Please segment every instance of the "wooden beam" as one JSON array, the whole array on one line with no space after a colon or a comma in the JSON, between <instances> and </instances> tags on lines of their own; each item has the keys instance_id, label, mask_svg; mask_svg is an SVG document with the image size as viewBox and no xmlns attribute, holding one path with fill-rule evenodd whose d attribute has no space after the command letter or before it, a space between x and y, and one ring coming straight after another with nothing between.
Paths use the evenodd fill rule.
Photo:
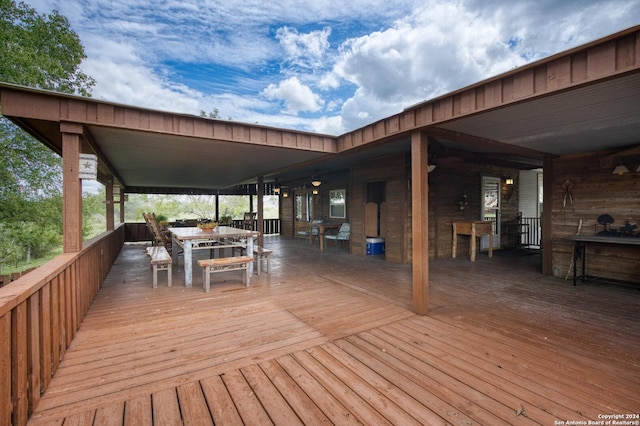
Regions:
<instances>
[{"instance_id":1,"label":"wooden beam","mask_svg":"<svg viewBox=\"0 0 640 426\"><path fill-rule=\"evenodd\" d=\"M413 309L416 314L423 315L428 314L429 296L429 244L428 221L428 174L427 170L428 158L428 140L426 134L422 132L414 132L411 136L411 178L412 200L412 247L413 251L412 266L413 300Z\"/></svg>"},{"instance_id":2,"label":"wooden beam","mask_svg":"<svg viewBox=\"0 0 640 426\"><path fill-rule=\"evenodd\" d=\"M257 181L257 231L260 233L258 237L258 245L263 248L264 240L264 223L263 219L264 211L263 201L264 193L264 180L263 176L258 176Z\"/></svg>"},{"instance_id":3,"label":"wooden beam","mask_svg":"<svg viewBox=\"0 0 640 426\"><path fill-rule=\"evenodd\" d=\"M82 194L81 181L79 177L79 160L81 149L81 145L82 125L76 125L62 122L60 126L62 141L63 171L63 251L66 253L79 252L82 248Z\"/></svg>"},{"instance_id":4,"label":"wooden beam","mask_svg":"<svg viewBox=\"0 0 640 426\"><path fill-rule=\"evenodd\" d=\"M529 158L535 160L541 160L544 154L539 151L514 145L504 143L494 140L435 127L431 127L424 130L431 137L447 140L473 148L480 148L493 153L510 154L525 158Z\"/></svg>"},{"instance_id":5,"label":"wooden beam","mask_svg":"<svg viewBox=\"0 0 640 426\"><path fill-rule=\"evenodd\" d=\"M603 168L613 168L617 165L616 161L623 161L625 157L634 157L635 162L635 157L640 156L640 144L630 147L624 149L602 157L600 160L600 166Z\"/></svg>"},{"instance_id":6,"label":"wooden beam","mask_svg":"<svg viewBox=\"0 0 640 426\"><path fill-rule=\"evenodd\" d=\"M106 183L105 187L106 223L106 230L111 232L114 228L114 189L113 178L109 178ZM119 195L122 199L123 194Z\"/></svg>"},{"instance_id":7,"label":"wooden beam","mask_svg":"<svg viewBox=\"0 0 640 426\"><path fill-rule=\"evenodd\" d=\"M119 203L120 205L120 223L124 223L125 221L125 195L123 191L124 188L121 188Z\"/></svg>"},{"instance_id":8,"label":"wooden beam","mask_svg":"<svg viewBox=\"0 0 640 426\"><path fill-rule=\"evenodd\" d=\"M552 275L553 261L552 226L552 215L553 207L552 203L553 197L553 189L554 171L553 158L549 156L544 157L543 176L543 196L542 229L542 271L543 275Z\"/></svg>"}]
</instances>

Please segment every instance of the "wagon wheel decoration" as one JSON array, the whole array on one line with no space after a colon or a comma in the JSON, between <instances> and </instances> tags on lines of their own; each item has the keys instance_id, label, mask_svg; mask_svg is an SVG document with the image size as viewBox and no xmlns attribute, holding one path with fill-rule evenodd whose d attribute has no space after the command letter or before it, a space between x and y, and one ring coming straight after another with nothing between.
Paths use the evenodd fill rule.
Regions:
<instances>
[{"instance_id":1,"label":"wagon wheel decoration","mask_svg":"<svg viewBox=\"0 0 640 426\"><path fill-rule=\"evenodd\" d=\"M563 203L563 207L566 207L567 202L567 198L568 199L572 206L573 202L573 197L572 190L575 186L575 183L568 179L562 184L562 187L564 191Z\"/></svg>"}]
</instances>

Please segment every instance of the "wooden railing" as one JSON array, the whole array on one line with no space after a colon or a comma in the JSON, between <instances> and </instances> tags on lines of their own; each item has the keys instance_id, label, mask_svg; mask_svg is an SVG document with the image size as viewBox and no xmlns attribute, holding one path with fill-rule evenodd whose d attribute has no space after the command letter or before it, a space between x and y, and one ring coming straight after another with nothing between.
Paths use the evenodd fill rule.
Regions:
<instances>
[{"instance_id":1,"label":"wooden railing","mask_svg":"<svg viewBox=\"0 0 640 426\"><path fill-rule=\"evenodd\" d=\"M116 230L105 233L85 243L82 252L61 255L35 270L0 289L0 425L25 425L47 387L59 364L124 243L124 226L120 225Z\"/></svg>"},{"instance_id":2,"label":"wooden railing","mask_svg":"<svg viewBox=\"0 0 640 426\"><path fill-rule=\"evenodd\" d=\"M521 222L528 225L528 232L523 238L522 245L532 248L541 248L541 219L537 217L523 217Z\"/></svg>"},{"instance_id":3,"label":"wooden railing","mask_svg":"<svg viewBox=\"0 0 640 426\"><path fill-rule=\"evenodd\" d=\"M263 219L263 223L264 235L269 235L280 234L280 229L281 219ZM243 228L243 220L234 220L232 226L236 228ZM253 226L257 231L257 220L255 220Z\"/></svg>"},{"instance_id":4,"label":"wooden railing","mask_svg":"<svg viewBox=\"0 0 640 426\"><path fill-rule=\"evenodd\" d=\"M142 223L125 223L125 241L128 242L152 241L152 237L145 223L141 222ZM281 219L263 219L264 233L266 235L280 234L281 230ZM238 228L242 228L243 224L243 220L234 220L232 226ZM257 229L257 220L254 224L254 229Z\"/></svg>"}]
</instances>

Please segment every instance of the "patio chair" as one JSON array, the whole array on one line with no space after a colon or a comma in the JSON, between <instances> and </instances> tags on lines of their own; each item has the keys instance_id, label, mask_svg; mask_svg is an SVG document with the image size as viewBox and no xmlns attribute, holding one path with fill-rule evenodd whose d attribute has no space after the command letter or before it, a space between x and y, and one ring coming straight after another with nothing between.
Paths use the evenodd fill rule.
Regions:
<instances>
[{"instance_id":1,"label":"patio chair","mask_svg":"<svg viewBox=\"0 0 640 426\"><path fill-rule=\"evenodd\" d=\"M312 245L314 239L319 240L319 227L312 225L317 225L323 223L323 219L313 219L308 226L299 227L296 233L296 237L303 238L309 240L309 244Z\"/></svg>"},{"instance_id":2,"label":"patio chair","mask_svg":"<svg viewBox=\"0 0 640 426\"><path fill-rule=\"evenodd\" d=\"M339 243L344 244L345 241L350 242L350 224L345 222L341 226L336 234L325 234L324 237L325 241L334 241L336 251L337 251Z\"/></svg>"},{"instance_id":3,"label":"patio chair","mask_svg":"<svg viewBox=\"0 0 640 426\"><path fill-rule=\"evenodd\" d=\"M246 212L244 213L243 222L243 229L248 230L254 230L254 223L256 216L256 212Z\"/></svg>"},{"instance_id":4,"label":"patio chair","mask_svg":"<svg viewBox=\"0 0 640 426\"><path fill-rule=\"evenodd\" d=\"M172 245L172 240L169 236L167 232L161 230L160 226L156 218L155 213L143 213L143 217L144 217L148 227L153 237L152 245L157 246L161 243L169 252Z\"/></svg>"}]
</instances>

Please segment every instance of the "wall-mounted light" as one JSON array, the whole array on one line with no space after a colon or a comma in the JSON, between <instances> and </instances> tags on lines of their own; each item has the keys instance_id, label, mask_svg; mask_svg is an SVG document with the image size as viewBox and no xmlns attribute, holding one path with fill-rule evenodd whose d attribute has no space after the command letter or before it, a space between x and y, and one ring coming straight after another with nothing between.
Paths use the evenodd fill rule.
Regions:
<instances>
[{"instance_id":1,"label":"wall-mounted light","mask_svg":"<svg viewBox=\"0 0 640 426\"><path fill-rule=\"evenodd\" d=\"M505 180L505 184L508 185L513 185L514 183L514 179L510 177L506 177Z\"/></svg>"},{"instance_id":2,"label":"wall-mounted light","mask_svg":"<svg viewBox=\"0 0 640 426\"><path fill-rule=\"evenodd\" d=\"M289 196L289 195L288 191L283 191L282 195L284 199L285 198L288 198Z\"/></svg>"},{"instance_id":3,"label":"wall-mounted light","mask_svg":"<svg viewBox=\"0 0 640 426\"><path fill-rule=\"evenodd\" d=\"M458 207L460 211L465 211L468 207L468 198L466 194L462 194L464 195L459 196L457 201Z\"/></svg>"},{"instance_id":4,"label":"wall-mounted light","mask_svg":"<svg viewBox=\"0 0 640 426\"><path fill-rule=\"evenodd\" d=\"M427 165L427 169L428 173L429 173L433 172L436 168L437 167L436 162L435 155L428 159Z\"/></svg>"},{"instance_id":5,"label":"wall-mounted light","mask_svg":"<svg viewBox=\"0 0 640 426\"><path fill-rule=\"evenodd\" d=\"M613 173L614 174L621 176L625 173L629 173L629 169L623 164L620 164L614 168Z\"/></svg>"},{"instance_id":6,"label":"wall-mounted light","mask_svg":"<svg viewBox=\"0 0 640 426\"><path fill-rule=\"evenodd\" d=\"M319 194L319 190L317 189L313 189L312 193L314 194L312 195L317 195Z\"/></svg>"}]
</instances>

